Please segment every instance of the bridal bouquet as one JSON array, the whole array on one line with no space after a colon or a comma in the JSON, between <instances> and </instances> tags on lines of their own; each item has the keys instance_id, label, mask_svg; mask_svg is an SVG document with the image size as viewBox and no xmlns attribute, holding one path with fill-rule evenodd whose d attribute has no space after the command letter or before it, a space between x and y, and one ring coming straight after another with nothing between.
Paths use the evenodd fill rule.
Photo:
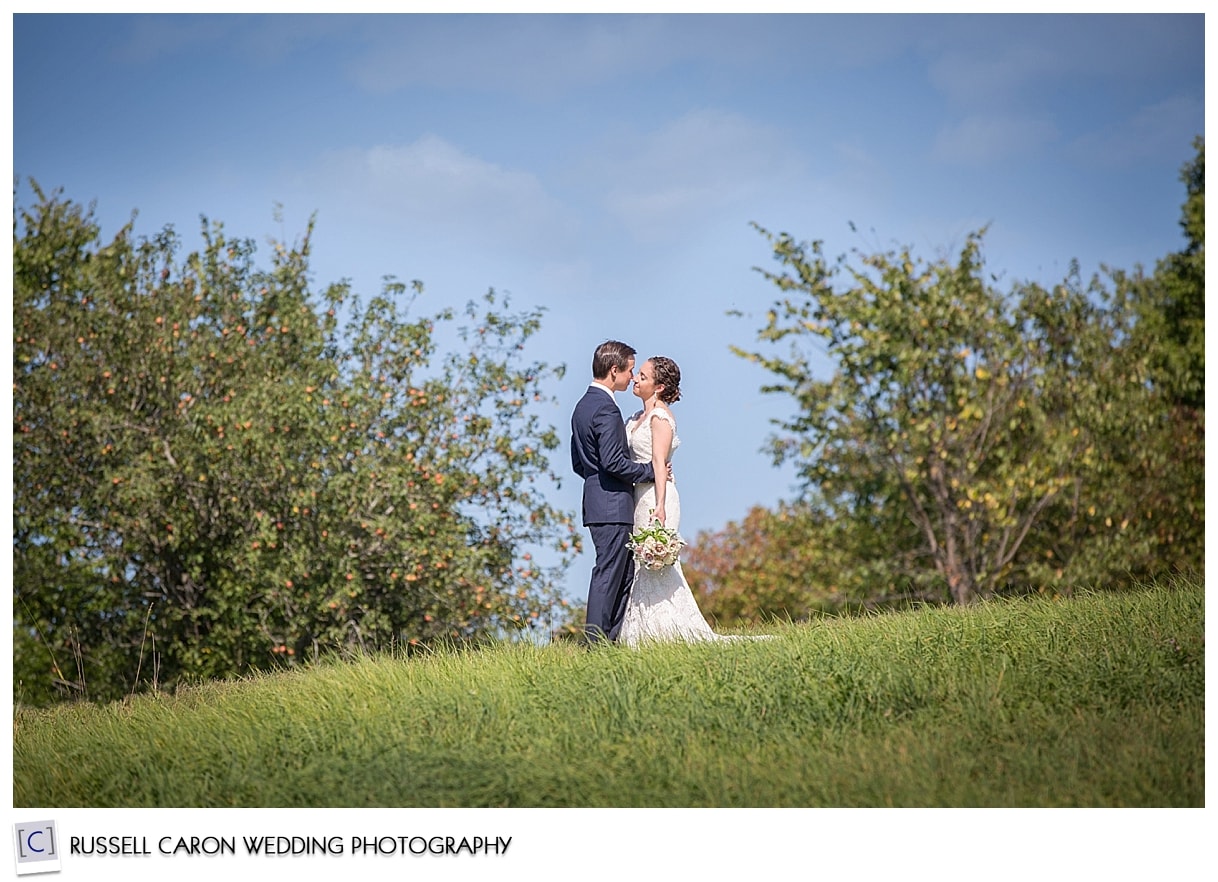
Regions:
<instances>
[{"instance_id":1,"label":"bridal bouquet","mask_svg":"<svg viewBox=\"0 0 1218 882\"><path fill-rule=\"evenodd\" d=\"M667 528L657 520L648 527L637 528L630 536L628 546L632 551L634 559L641 567L652 570L658 570L677 562L681 549L686 543L675 530Z\"/></svg>"}]
</instances>

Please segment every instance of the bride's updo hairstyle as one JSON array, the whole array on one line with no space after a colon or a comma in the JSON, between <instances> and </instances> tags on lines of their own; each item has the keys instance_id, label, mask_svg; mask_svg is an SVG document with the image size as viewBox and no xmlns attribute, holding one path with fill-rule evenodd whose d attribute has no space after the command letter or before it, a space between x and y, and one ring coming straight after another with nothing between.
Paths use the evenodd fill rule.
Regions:
<instances>
[{"instance_id":1,"label":"bride's updo hairstyle","mask_svg":"<svg viewBox=\"0 0 1218 882\"><path fill-rule=\"evenodd\" d=\"M661 356L654 356L648 359L652 364L654 382L665 387L658 395L659 400L667 404L673 403L681 399L679 386L681 378L680 368L672 359Z\"/></svg>"}]
</instances>

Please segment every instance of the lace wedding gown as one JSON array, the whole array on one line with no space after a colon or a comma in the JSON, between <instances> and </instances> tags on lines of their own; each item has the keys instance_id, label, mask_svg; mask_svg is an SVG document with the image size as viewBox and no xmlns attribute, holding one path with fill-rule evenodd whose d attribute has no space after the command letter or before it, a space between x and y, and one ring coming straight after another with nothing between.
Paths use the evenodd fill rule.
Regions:
<instances>
[{"instance_id":1,"label":"lace wedding gown","mask_svg":"<svg viewBox=\"0 0 1218 882\"><path fill-rule=\"evenodd\" d=\"M632 647L648 641L685 641L730 640L734 638L714 634L700 611L678 561L672 566L653 571L634 563L634 574L628 603L618 641ZM627 434L632 459L637 462L650 462L652 458L652 420L663 419L674 429L669 459L679 445L675 421L667 409L657 406L648 420L637 414L627 424ZM634 486L634 527L650 526L656 505L655 484L645 483ZM679 531L680 515L680 498L675 484L670 482L665 493L665 526Z\"/></svg>"}]
</instances>

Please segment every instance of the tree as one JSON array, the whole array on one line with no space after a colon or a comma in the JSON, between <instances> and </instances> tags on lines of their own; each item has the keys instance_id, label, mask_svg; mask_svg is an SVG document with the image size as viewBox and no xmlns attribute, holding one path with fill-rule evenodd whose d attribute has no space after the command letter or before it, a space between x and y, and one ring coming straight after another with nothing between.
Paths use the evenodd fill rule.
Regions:
<instances>
[{"instance_id":1,"label":"tree","mask_svg":"<svg viewBox=\"0 0 1218 882\"><path fill-rule=\"evenodd\" d=\"M1146 276L1139 266L1130 272L1112 271L1113 286L1129 304L1136 319L1122 347L1125 360L1146 364L1145 384L1137 390L1140 406L1110 422L1103 442L1108 450L1091 481L1091 495L1108 501L1109 518L1128 525L1117 542L1103 535L1084 535L1076 561L1089 560L1086 568L1103 578L1117 576L1124 570L1146 578L1166 572L1201 573L1204 559L1204 141L1196 139L1196 156L1184 165L1181 176L1187 190L1180 223L1186 242L1184 249L1158 261L1154 273Z\"/></svg>"},{"instance_id":2,"label":"tree","mask_svg":"<svg viewBox=\"0 0 1218 882\"><path fill-rule=\"evenodd\" d=\"M707 604L747 617L771 603L798 609L802 585L806 604L876 605L943 594L958 602L997 591L1068 591L1076 585L1116 586L1169 573L1199 573L1204 565L1204 141L1196 139L1196 157L1183 167L1185 249L1158 262L1154 274L1105 268L1084 286L1076 267L1053 289L1020 282L1006 295L993 289L981 259L982 231L970 236L957 262L916 263L907 251L825 261L819 243L803 245L763 230L783 271L764 274L782 291L758 336L764 344L789 343L786 353L735 350L770 369L779 380L762 390L793 395L797 415L781 423L769 447L776 461L795 460L804 480L803 498L774 512L757 510L718 533L698 537L690 554L691 580L703 585ZM827 355L833 375L822 380L820 355Z\"/></svg>"},{"instance_id":3,"label":"tree","mask_svg":"<svg viewBox=\"0 0 1218 882\"><path fill-rule=\"evenodd\" d=\"M798 408L770 444L776 461L795 460L808 489L824 500L827 514L915 556L914 582L937 581L955 603L968 603L1028 577L1028 559L1020 553L1051 507L1068 498L1075 509L1092 503L1078 496L1100 453L1096 437L1139 406L1147 369L1144 361L1126 361L1120 349L1134 319L1126 301L1095 282L1085 289L1075 274L1050 291L1028 283L1006 296L988 284L982 256L983 231L970 235L955 262L915 260L907 250L825 260L819 241L805 245L757 227L770 243L781 272L761 271L782 293L758 334L761 342L791 344L785 356L735 348L737 354L761 364L779 378L762 390L792 395ZM819 340L836 368L829 379L816 379L809 341ZM911 547L907 525L915 530ZM841 274L850 284L835 284Z\"/></svg>"},{"instance_id":4,"label":"tree","mask_svg":"<svg viewBox=\"0 0 1218 882\"><path fill-rule=\"evenodd\" d=\"M1198 137L1194 143L1196 156L1182 168L1181 178L1187 191L1180 224L1187 242L1184 249L1159 261L1152 284L1140 288L1144 298L1139 326L1144 347L1153 353L1152 370L1156 385L1168 403L1169 411L1163 427L1170 456L1155 463L1154 472L1158 473L1156 508L1164 513L1157 528L1158 548L1167 549L1174 569L1199 573L1204 570L1204 500L1205 262L1204 138Z\"/></svg>"},{"instance_id":5,"label":"tree","mask_svg":"<svg viewBox=\"0 0 1218 882\"><path fill-rule=\"evenodd\" d=\"M434 640L471 640L536 625L558 594L557 580L580 541L569 514L550 507L537 487L560 481L546 459L560 439L535 413L547 380L563 370L523 359L524 346L540 325L540 311L514 312L493 290L458 319L450 309L412 319L424 289L390 280L366 305L341 282L314 294L308 281L311 226L297 246L274 243L269 269L255 266L255 246L203 221L203 249L183 256L173 229L137 241L130 223L105 244L92 212L34 186L37 204L19 211L14 224L14 482L15 672L27 701L47 701L63 690L109 699L139 687L265 669L331 648L421 645ZM533 561L534 549L557 548L560 563L544 569ZM445 325L455 342L441 355L436 326Z\"/></svg>"},{"instance_id":6,"label":"tree","mask_svg":"<svg viewBox=\"0 0 1218 882\"><path fill-rule=\"evenodd\" d=\"M904 607L913 603L939 601L934 582L917 573L917 555L910 551L917 543L910 524L856 523L852 520L831 517L825 507L808 498L794 502L781 502L774 510L755 505L741 521L732 521L720 530L699 532L683 555L682 567L704 613L722 625L759 624L771 619L802 621L819 614L838 614L865 609Z\"/></svg>"},{"instance_id":7,"label":"tree","mask_svg":"<svg viewBox=\"0 0 1218 882\"><path fill-rule=\"evenodd\" d=\"M1204 410L1205 216L1204 183L1204 139L1199 137L1194 141L1195 157L1184 165L1180 177L1187 190L1180 223L1186 242L1184 249L1160 260L1150 284L1142 286L1140 312L1143 332L1155 350L1153 366L1155 381L1170 397L1174 406L1189 409L1195 413Z\"/></svg>"},{"instance_id":8,"label":"tree","mask_svg":"<svg viewBox=\"0 0 1218 882\"><path fill-rule=\"evenodd\" d=\"M684 552L682 567L702 611L709 619L727 625L762 621L766 618L779 616L795 620L806 618L818 599L835 597L839 587L833 583L833 569L819 566L825 547L819 522L810 516L788 515L788 506L782 505L776 513L757 505L739 522L729 522L722 530L700 533ZM821 574L821 578L811 584L790 577L792 572Z\"/></svg>"}]
</instances>

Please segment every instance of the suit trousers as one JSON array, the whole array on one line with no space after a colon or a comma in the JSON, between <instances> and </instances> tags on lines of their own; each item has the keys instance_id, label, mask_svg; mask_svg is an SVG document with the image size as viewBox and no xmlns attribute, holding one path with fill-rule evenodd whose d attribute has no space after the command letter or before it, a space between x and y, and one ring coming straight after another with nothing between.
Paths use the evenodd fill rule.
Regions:
<instances>
[{"instance_id":1,"label":"suit trousers","mask_svg":"<svg viewBox=\"0 0 1218 882\"><path fill-rule=\"evenodd\" d=\"M627 524L590 524L589 528L596 554L596 558L590 581L585 630L586 639L592 641L606 639L616 641L621 628L629 595L629 585L633 571L631 550L626 545L633 527Z\"/></svg>"}]
</instances>

